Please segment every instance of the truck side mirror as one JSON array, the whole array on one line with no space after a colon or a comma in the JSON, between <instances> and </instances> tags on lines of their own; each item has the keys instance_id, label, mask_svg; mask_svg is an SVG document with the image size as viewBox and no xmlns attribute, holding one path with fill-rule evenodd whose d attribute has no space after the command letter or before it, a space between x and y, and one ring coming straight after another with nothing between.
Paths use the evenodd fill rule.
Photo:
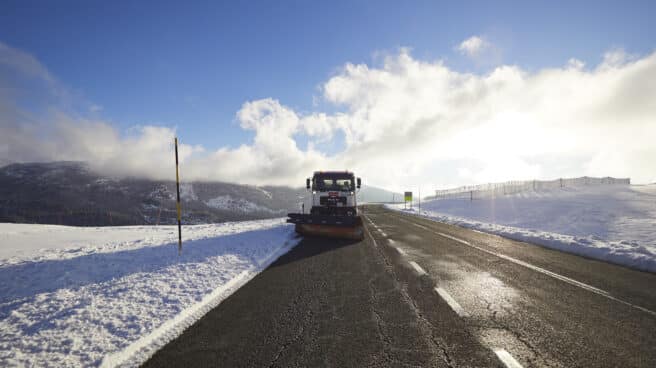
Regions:
<instances>
[{"instance_id":1,"label":"truck side mirror","mask_svg":"<svg viewBox=\"0 0 656 368\"><path fill-rule=\"evenodd\" d=\"M357 189L360 189L361 187L361 178L357 178Z\"/></svg>"},{"instance_id":2,"label":"truck side mirror","mask_svg":"<svg viewBox=\"0 0 656 368\"><path fill-rule=\"evenodd\" d=\"M307 178L306 181L306 189L310 189L311 185L311 181L310 178Z\"/></svg>"}]
</instances>

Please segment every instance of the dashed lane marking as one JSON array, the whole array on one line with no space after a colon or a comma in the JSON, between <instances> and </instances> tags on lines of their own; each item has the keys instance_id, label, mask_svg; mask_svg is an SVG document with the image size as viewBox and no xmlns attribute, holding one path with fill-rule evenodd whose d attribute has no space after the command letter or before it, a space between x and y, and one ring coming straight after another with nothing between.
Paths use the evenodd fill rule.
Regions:
<instances>
[{"instance_id":1,"label":"dashed lane marking","mask_svg":"<svg viewBox=\"0 0 656 368\"><path fill-rule=\"evenodd\" d=\"M606 296L611 296L608 292L587 284L553 272L531 264L512 257L497 253L472 244L470 242L439 232L436 233L439 235L461 243L498 257L547 275L557 279L571 284L578 287Z\"/></svg>"},{"instance_id":2,"label":"dashed lane marking","mask_svg":"<svg viewBox=\"0 0 656 368\"><path fill-rule=\"evenodd\" d=\"M371 224L383 237L387 237L387 234L377 225L373 222L370 218L366 217L367 219Z\"/></svg>"},{"instance_id":3,"label":"dashed lane marking","mask_svg":"<svg viewBox=\"0 0 656 368\"><path fill-rule=\"evenodd\" d=\"M509 353L504 349L495 349L494 351L497 356L507 368L522 368L522 365Z\"/></svg>"},{"instance_id":4,"label":"dashed lane marking","mask_svg":"<svg viewBox=\"0 0 656 368\"><path fill-rule=\"evenodd\" d=\"M369 237L372 241L375 247L378 247L378 245L376 241L369 230L366 226L363 226L366 232L369 236ZM371 220L367 218L370 222L371 222Z\"/></svg>"},{"instance_id":5,"label":"dashed lane marking","mask_svg":"<svg viewBox=\"0 0 656 368\"><path fill-rule=\"evenodd\" d=\"M409 263L415 270L420 276L423 275L427 274L428 273L415 262L414 261L410 261Z\"/></svg>"},{"instance_id":6,"label":"dashed lane marking","mask_svg":"<svg viewBox=\"0 0 656 368\"><path fill-rule=\"evenodd\" d=\"M402 256L407 256L407 253L399 247L396 244L395 246L396 242L392 239L388 239L389 244Z\"/></svg>"},{"instance_id":7,"label":"dashed lane marking","mask_svg":"<svg viewBox=\"0 0 656 368\"><path fill-rule=\"evenodd\" d=\"M435 231L426 227L426 229L435 233L441 236L471 247L481 251L506 260L525 267L577 287L597 294L617 302L634 308L656 317L656 312L613 296L608 292L590 285L562 275L556 273L515 258L488 250L484 248L474 245L467 241L441 232Z\"/></svg>"},{"instance_id":8,"label":"dashed lane marking","mask_svg":"<svg viewBox=\"0 0 656 368\"><path fill-rule=\"evenodd\" d=\"M466 317L469 315L468 314L447 291L441 288L437 287L434 289L441 298L444 299L451 308L453 310L461 317Z\"/></svg>"}]
</instances>

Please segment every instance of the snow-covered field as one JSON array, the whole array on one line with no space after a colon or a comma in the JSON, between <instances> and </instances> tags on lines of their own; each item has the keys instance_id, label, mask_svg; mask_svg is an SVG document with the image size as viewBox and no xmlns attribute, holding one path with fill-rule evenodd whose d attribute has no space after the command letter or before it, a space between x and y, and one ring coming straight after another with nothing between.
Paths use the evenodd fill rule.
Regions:
<instances>
[{"instance_id":1,"label":"snow-covered field","mask_svg":"<svg viewBox=\"0 0 656 368\"><path fill-rule=\"evenodd\" d=\"M283 254L297 244L292 227L285 224L283 219L274 219L220 224L185 226L183 230L184 241L182 255L177 255L177 226L145 226L86 228L44 225L0 224L0 366L134 366L139 364Z\"/></svg>"},{"instance_id":2,"label":"snow-covered field","mask_svg":"<svg viewBox=\"0 0 656 368\"><path fill-rule=\"evenodd\" d=\"M435 220L498 234L503 236L642 270L656 272L656 185L592 185L530 191L509 195L474 200L462 199L444 199L422 202L421 215ZM403 205L387 206L399 210L403 210ZM413 212L417 214L416 203Z\"/></svg>"}]
</instances>

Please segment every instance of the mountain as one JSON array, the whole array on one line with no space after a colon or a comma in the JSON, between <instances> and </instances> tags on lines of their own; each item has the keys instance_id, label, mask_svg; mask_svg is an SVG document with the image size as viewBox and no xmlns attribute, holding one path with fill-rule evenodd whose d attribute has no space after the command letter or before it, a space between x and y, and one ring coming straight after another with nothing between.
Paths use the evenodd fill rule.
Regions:
<instances>
[{"instance_id":1,"label":"mountain","mask_svg":"<svg viewBox=\"0 0 656 368\"><path fill-rule=\"evenodd\" d=\"M116 178L103 175L92 171L87 164L80 162L14 163L0 169L0 222L37 223L88 226L160 224L176 224L175 182L133 178ZM182 221L186 224L198 224L280 217L289 212L298 212L303 201L309 208L309 193L303 188L294 188L279 186L258 186L213 182L181 183ZM365 201L390 201L393 193L378 188L364 186L359 193Z\"/></svg>"},{"instance_id":2,"label":"mountain","mask_svg":"<svg viewBox=\"0 0 656 368\"><path fill-rule=\"evenodd\" d=\"M156 224L176 224L175 182L132 178L112 178L93 172L86 164L79 162L51 162L41 163L11 164L0 169L0 222L23 222L90 226ZM278 217L284 216L290 210L298 208L299 196L305 195L305 190L285 187L240 185L218 182L194 182L181 184L181 195L183 222L189 224L208 223Z\"/></svg>"}]
</instances>

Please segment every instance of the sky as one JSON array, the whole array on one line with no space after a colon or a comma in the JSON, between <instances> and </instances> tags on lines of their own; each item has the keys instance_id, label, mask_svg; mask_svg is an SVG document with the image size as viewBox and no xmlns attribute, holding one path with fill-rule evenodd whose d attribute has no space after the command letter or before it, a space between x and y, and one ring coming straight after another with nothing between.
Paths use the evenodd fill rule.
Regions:
<instances>
[{"instance_id":1,"label":"sky","mask_svg":"<svg viewBox=\"0 0 656 368\"><path fill-rule=\"evenodd\" d=\"M172 179L172 136L181 138L182 179L300 186L313 170L349 168L370 184L396 190L421 187L425 190L496 181L584 176L624 176L638 183L656 182L656 82L656 35L650 15L656 14L656 2L602 1L470 2L307 1L181 2L156 1L95 2L91 1L4 1L0 7L0 163L82 159L108 175Z\"/></svg>"}]
</instances>

